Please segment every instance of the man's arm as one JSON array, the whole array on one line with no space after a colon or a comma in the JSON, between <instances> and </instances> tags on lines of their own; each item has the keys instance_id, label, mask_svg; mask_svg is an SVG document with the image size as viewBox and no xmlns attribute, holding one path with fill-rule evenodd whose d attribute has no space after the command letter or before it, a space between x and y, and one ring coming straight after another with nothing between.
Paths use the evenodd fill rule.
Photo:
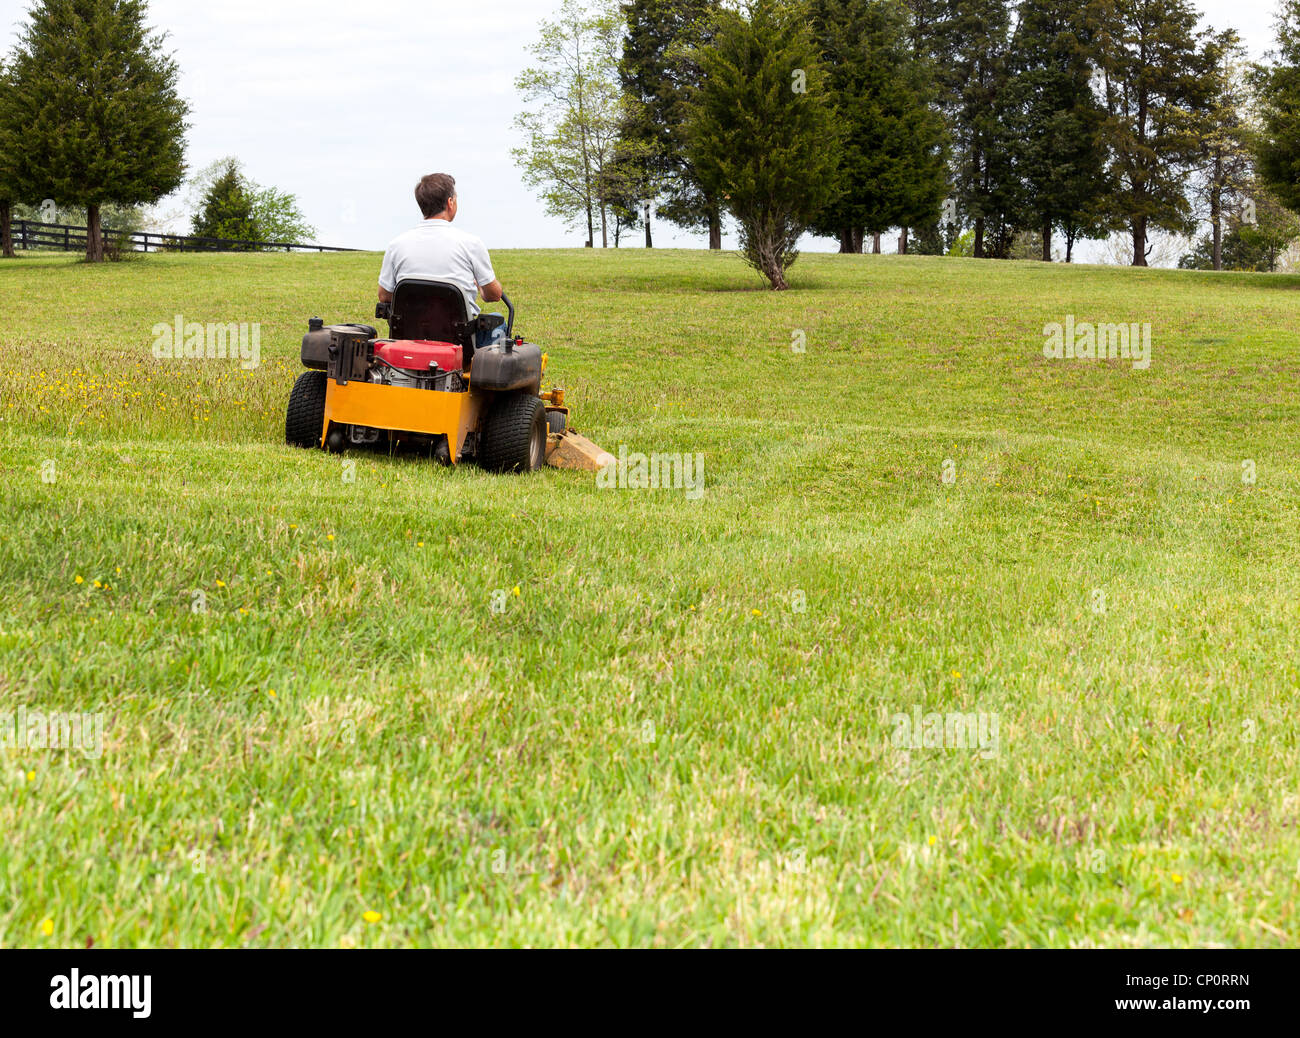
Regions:
<instances>
[{"instance_id":1,"label":"man's arm","mask_svg":"<svg viewBox=\"0 0 1300 1038\"><path fill-rule=\"evenodd\" d=\"M393 293L396 287L396 262L392 246L385 252L378 281L378 299L380 303L390 303L393 298Z\"/></svg>"},{"instance_id":2,"label":"man's arm","mask_svg":"<svg viewBox=\"0 0 1300 1038\"><path fill-rule=\"evenodd\" d=\"M468 257L474 278L484 301L488 303L500 302L504 293L501 283L497 278L486 246L481 239L472 236L469 238Z\"/></svg>"}]
</instances>

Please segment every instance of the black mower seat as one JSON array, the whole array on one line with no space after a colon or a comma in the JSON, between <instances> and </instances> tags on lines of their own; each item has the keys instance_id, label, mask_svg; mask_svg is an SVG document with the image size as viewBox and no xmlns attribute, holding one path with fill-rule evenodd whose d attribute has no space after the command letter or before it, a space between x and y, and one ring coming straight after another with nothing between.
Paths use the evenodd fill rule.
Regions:
<instances>
[{"instance_id":1,"label":"black mower seat","mask_svg":"<svg viewBox=\"0 0 1300 1038\"><path fill-rule=\"evenodd\" d=\"M387 315L391 338L395 340L423 340L471 346L475 325L471 322L463 291L451 283L434 280L408 279L397 283Z\"/></svg>"}]
</instances>

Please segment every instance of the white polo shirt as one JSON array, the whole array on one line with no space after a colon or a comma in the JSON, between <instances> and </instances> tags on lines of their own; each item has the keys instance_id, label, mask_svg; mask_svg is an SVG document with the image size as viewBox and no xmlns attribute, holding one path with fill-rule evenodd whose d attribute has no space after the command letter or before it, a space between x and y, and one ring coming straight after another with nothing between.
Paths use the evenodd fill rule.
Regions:
<instances>
[{"instance_id":1,"label":"white polo shirt","mask_svg":"<svg viewBox=\"0 0 1300 1038\"><path fill-rule=\"evenodd\" d=\"M459 230L445 219L427 219L395 238L386 249L378 284L387 292L393 292L399 281L412 278L447 281L460 287L465 295L469 316L477 316L480 310L477 301L480 288L496 280L488 251L483 241L473 234Z\"/></svg>"}]
</instances>

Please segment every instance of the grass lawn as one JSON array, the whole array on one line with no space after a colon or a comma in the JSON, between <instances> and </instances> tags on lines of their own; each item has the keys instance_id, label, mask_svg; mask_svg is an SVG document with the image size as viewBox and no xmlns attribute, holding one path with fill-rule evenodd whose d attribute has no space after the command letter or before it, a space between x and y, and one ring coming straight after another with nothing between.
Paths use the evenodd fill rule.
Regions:
<instances>
[{"instance_id":1,"label":"grass lawn","mask_svg":"<svg viewBox=\"0 0 1300 1038\"><path fill-rule=\"evenodd\" d=\"M370 319L378 255L160 256L93 268L59 256L0 262L0 402L4 519L0 534L0 714L28 710L101 714L104 752L0 747L0 946L746 945L1087 946L1295 945L1300 942L1300 764L1296 720L1300 607L1300 463L1296 454L1300 279L886 257L803 256L787 293L774 296L731 254L561 251L498 253L496 266L584 432L610 451L702 453L706 492L598 488L593 475L551 470L519 478L366 453L346 459L283 447L283 414L307 317ZM153 325L185 320L261 322L262 362L155 360ZM1151 323L1151 365L1044 358L1044 327L1066 320ZM975 718L994 739L899 745L900 721L936 714Z\"/></svg>"}]
</instances>

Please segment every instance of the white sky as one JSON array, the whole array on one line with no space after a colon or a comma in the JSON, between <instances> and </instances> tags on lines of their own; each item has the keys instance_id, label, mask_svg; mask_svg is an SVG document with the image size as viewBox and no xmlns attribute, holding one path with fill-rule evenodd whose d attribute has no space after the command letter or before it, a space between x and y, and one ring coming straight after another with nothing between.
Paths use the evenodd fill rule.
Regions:
<instances>
[{"instance_id":1,"label":"white sky","mask_svg":"<svg viewBox=\"0 0 1300 1038\"><path fill-rule=\"evenodd\" d=\"M522 183L508 151L517 141L511 124L522 103L512 86L540 19L559 6L557 0L225 0L150 0L150 22L167 32L183 71L181 89L192 108L187 161L194 170L228 154L238 155L254 180L296 193L322 244L381 249L393 236L420 219L411 192L421 174L442 170L456 176L462 205L457 223L482 236L491 248L578 246L586 237L543 214L542 205ZM1274 0L1199 0L1210 25L1235 27L1256 56L1271 47ZM29 0L0 0L0 46L8 51ZM656 225L656 245L704 246L707 239ZM834 249L824 240L809 247Z\"/></svg>"}]
</instances>

